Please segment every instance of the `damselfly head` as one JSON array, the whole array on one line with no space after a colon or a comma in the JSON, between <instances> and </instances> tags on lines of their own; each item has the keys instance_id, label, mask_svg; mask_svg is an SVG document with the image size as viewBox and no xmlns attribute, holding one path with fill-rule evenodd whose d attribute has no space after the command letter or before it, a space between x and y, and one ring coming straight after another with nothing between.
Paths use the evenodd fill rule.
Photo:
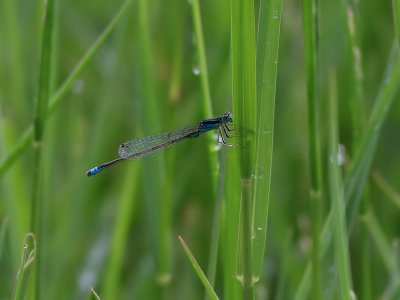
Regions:
<instances>
[{"instance_id":1,"label":"damselfly head","mask_svg":"<svg viewBox=\"0 0 400 300\"><path fill-rule=\"evenodd\" d=\"M230 112L227 112L222 115L222 119L223 123L232 123L233 121L233 120L232 116Z\"/></svg>"}]
</instances>

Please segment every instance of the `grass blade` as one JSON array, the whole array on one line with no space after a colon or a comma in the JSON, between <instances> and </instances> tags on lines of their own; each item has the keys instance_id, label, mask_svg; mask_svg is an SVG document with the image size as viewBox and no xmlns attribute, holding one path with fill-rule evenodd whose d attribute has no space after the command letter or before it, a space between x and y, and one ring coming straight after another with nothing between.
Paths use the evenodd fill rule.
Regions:
<instances>
[{"instance_id":1,"label":"grass blade","mask_svg":"<svg viewBox=\"0 0 400 300\"><path fill-rule=\"evenodd\" d=\"M208 153L210 169L212 174L212 179L214 194L216 195L215 199L215 203L213 223L210 247L210 256L207 274L208 279L211 284L214 285L216 271L218 251L220 215L221 197L217 197L217 191L219 167L217 152L215 150L215 139L213 135L208 135L209 145ZM192 16L194 25L197 51L201 84L203 113L206 118L211 118L214 116L212 108L212 104L209 84L209 80L206 55L204 41L199 0L194 0L191 2L192 6Z\"/></svg>"},{"instance_id":2,"label":"grass blade","mask_svg":"<svg viewBox=\"0 0 400 300\"><path fill-rule=\"evenodd\" d=\"M321 222L322 198L322 173L321 156L320 133L320 123L319 94L320 90L319 53L319 25L318 21L319 15L319 4L318 0L303 0L303 6L304 40L306 67L307 85L308 123L308 132L310 179L310 202L309 206L311 211L312 225L312 238L313 242L312 253L312 262L313 288L312 295L314 300L321 299L322 279L319 261L320 249L318 242L318 237L320 233Z\"/></svg>"},{"instance_id":3,"label":"grass blade","mask_svg":"<svg viewBox=\"0 0 400 300\"><path fill-rule=\"evenodd\" d=\"M81 74L85 68L92 59L104 42L120 19L124 12L126 11L131 0L126 0L121 6L119 10L106 28L79 62L67 78L54 94L50 100L46 117L50 116L57 110L73 83ZM3 158L0 164L0 179L5 173L29 146L33 139L33 125L27 128L27 129L20 139L4 159Z\"/></svg>"},{"instance_id":4,"label":"grass blade","mask_svg":"<svg viewBox=\"0 0 400 300\"><path fill-rule=\"evenodd\" d=\"M272 1L260 1L259 7L260 11L257 44L257 109L258 113L257 118L256 144L255 165L255 178L253 199L254 205L254 219L253 230L254 234L253 247L253 280L258 280L262 269L265 249L267 228L269 201L272 164L273 140L274 126L275 100L279 45L282 8L283 0L274 0Z\"/></svg>"},{"instance_id":5,"label":"grass blade","mask_svg":"<svg viewBox=\"0 0 400 300\"><path fill-rule=\"evenodd\" d=\"M199 0L193 0L192 5L192 15L194 24L196 43L197 53L198 57L199 67L198 71L200 72L201 87L203 96L203 102L202 100L203 107L203 111L206 118L210 118L214 116L212 108L211 96L210 92L208 71L207 64L203 34L202 24L201 19L201 13L200 9Z\"/></svg>"},{"instance_id":6,"label":"grass blade","mask_svg":"<svg viewBox=\"0 0 400 300\"><path fill-rule=\"evenodd\" d=\"M388 71L381 84L381 89L379 93L365 133L362 139L356 156L352 163L351 169L345 179L344 186L344 193L346 205L354 208L345 210L352 212L350 216L348 215L347 221L348 231L350 233L349 229L358 207L358 200L361 194L366 179L371 166L372 160L375 153L377 141L380 133L380 129L393 103L394 95L400 85L400 61L394 49L396 55L392 55L387 66ZM319 239L321 252L320 253L320 259L325 255L330 243L332 235L332 228L333 224L331 211L324 225ZM306 299L311 287L311 270L308 265L296 293L295 299Z\"/></svg>"},{"instance_id":7,"label":"grass blade","mask_svg":"<svg viewBox=\"0 0 400 300\"><path fill-rule=\"evenodd\" d=\"M365 123L363 101L363 78L362 59L356 28L357 22L354 13L355 7L350 4L346 4L345 11L347 19L347 42L348 46L349 68L348 73L350 77L349 91L350 99L349 98L352 123L352 130L353 148L355 149L360 141L362 131L363 131Z\"/></svg>"},{"instance_id":8,"label":"grass blade","mask_svg":"<svg viewBox=\"0 0 400 300\"><path fill-rule=\"evenodd\" d=\"M104 280L104 299L119 298L119 293L120 275L123 264L121 263L124 256L124 251L127 241L129 226L133 220L133 216L136 204L134 195L137 190L138 179L141 169L137 164L132 164L128 169L122 189L121 202L116 217L115 223L109 258Z\"/></svg>"},{"instance_id":9,"label":"grass blade","mask_svg":"<svg viewBox=\"0 0 400 300\"><path fill-rule=\"evenodd\" d=\"M23 250L21 255L20 268L17 277L16 286L13 299L16 300L21 299L22 289L22 285L24 277L24 265L27 257L27 253L28 249L27 250L27 245L26 243L23 247Z\"/></svg>"},{"instance_id":10,"label":"grass blade","mask_svg":"<svg viewBox=\"0 0 400 300\"><path fill-rule=\"evenodd\" d=\"M374 153L381 130L382 125L393 102L395 93L396 93L400 85L400 61L397 48L398 47L394 46L392 52L387 71L379 92L376 103L370 117L364 136L360 142L360 146L352 163L351 169L346 179L345 186L345 199L350 205L348 217L348 222L350 229L359 207L359 200L368 174L372 163L373 153Z\"/></svg>"},{"instance_id":11,"label":"grass blade","mask_svg":"<svg viewBox=\"0 0 400 300\"><path fill-rule=\"evenodd\" d=\"M33 233L28 233L25 237L23 248L21 255L20 267L17 276L16 284L13 297L14 300L24 299L25 289L26 285L24 281L25 277L25 272L31 265L35 261L37 248L36 247L36 239ZM32 244L29 243L29 240L31 240Z\"/></svg>"},{"instance_id":12,"label":"grass blade","mask_svg":"<svg viewBox=\"0 0 400 300\"><path fill-rule=\"evenodd\" d=\"M36 236L37 243L39 250L36 260L36 264L34 269L33 286L35 298L42 299L42 282L43 263L42 259L43 255L43 247L45 244L42 239L42 230L44 229L45 217L43 207L42 179L43 173L43 147L42 145L47 115L47 109L51 91L52 70L53 40L53 36L55 13L55 7L54 0L50 0L45 4L44 19L44 24L42 40L41 58L39 74L39 79L33 127L34 154L33 163L33 178L31 208L31 230Z\"/></svg>"},{"instance_id":13,"label":"grass blade","mask_svg":"<svg viewBox=\"0 0 400 300\"><path fill-rule=\"evenodd\" d=\"M383 262L388 272L392 272L391 271L393 267L392 260L392 251L389 243L377 221L372 211L370 211L362 217L362 221L368 230L373 240Z\"/></svg>"},{"instance_id":14,"label":"grass blade","mask_svg":"<svg viewBox=\"0 0 400 300\"><path fill-rule=\"evenodd\" d=\"M349 1L343 1L342 7L347 20L347 27L346 34L348 65L346 72L349 82L347 90L349 101L349 107L351 118L352 136L352 144L348 148L352 156L358 147L366 124L363 91L363 77L362 54L359 39L359 23L357 19L357 3ZM371 286L370 281L371 275L370 253L368 250L370 247L370 242L364 229L361 227L358 238L360 243L360 249L364 249L361 255L361 263L359 271L362 275L361 286L359 289L361 291L360 298L367 300L371 299ZM370 205L370 199L368 191L368 183L363 196L363 205L360 211L362 213L368 210ZM357 290L354 292L358 294Z\"/></svg>"},{"instance_id":15,"label":"grass blade","mask_svg":"<svg viewBox=\"0 0 400 300\"><path fill-rule=\"evenodd\" d=\"M253 182L252 178L254 170L253 166L254 162L254 136L256 119L255 115L256 99L256 63L255 22L254 5L253 1L232 0L231 4L232 44L232 76L233 98L235 110L235 115L239 130L239 142L241 146L239 150L241 193L241 213L239 247L238 277L242 278L243 294L243 299L253 299L254 295L254 287L252 267L252 245L253 205L252 198Z\"/></svg>"},{"instance_id":16,"label":"grass blade","mask_svg":"<svg viewBox=\"0 0 400 300\"><path fill-rule=\"evenodd\" d=\"M184 249L187 256L192 264L193 267L207 291L210 298L215 300L219 299L213 288L199 265L188 247L182 238L179 235L179 239Z\"/></svg>"},{"instance_id":17,"label":"grass blade","mask_svg":"<svg viewBox=\"0 0 400 300\"><path fill-rule=\"evenodd\" d=\"M351 300L350 293L352 289L349 261L348 238L346 230L345 207L339 157L338 158L339 145L337 102L337 93L336 74L332 69L330 76L329 118L330 129L329 140L329 163L330 195L332 206L333 217L335 226L335 260L337 268L341 291L341 299Z\"/></svg>"},{"instance_id":18,"label":"grass blade","mask_svg":"<svg viewBox=\"0 0 400 300\"><path fill-rule=\"evenodd\" d=\"M101 300L100 296L99 296L93 288L91 288L90 292L91 298L89 299Z\"/></svg>"},{"instance_id":19,"label":"grass blade","mask_svg":"<svg viewBox=\"0 0 400 300\"><path fill-rule=\"evenodd\" d=\"M237 184L238 178L240 178L239 155L238 151L229 151L227 160L226 175L225 201L222 212L223 227L221 231L222 233L222 248L224 263L224 299L230 299L235 300L242 299L240 292L241 287L237 277L237 272L238 238L240 207L240 185Z\"/></svg>"},{"instance_id":20,"label":"grass blade","mask_svg":"<svg viewBox=\"0 0 400 300\"><path fill-rule=\"evenodd\" d=\"M163 288L169 285L171 277L171 248L170 244L171 222L171 193L169 179L166 175L166 170L165 157L164 153L161 153L151 159L144 161L144 187L145 197L148 203L152 203L148 210L151 222L156 225L154 235L156 242L155 248L156 248L155 254L157 261L157 272L158 282ZM143 76L143 101L141 107L142 124L144 129L148 132L160 132L161 128L160 120L162 103L157 101L155 75L154 77L153 50L149 25L149 9L148 1L144 0L139 0L139 32L141 60L141 69Z\"/></svg>"},{"instance_id":21,"label":"grass blade","mask_svg":"<svg viewBox=\"0 0 400 300\"><path fill-rule=\"evenodd\" d=\"M400 209L400 195L391 184L387 182L380 172L376 171L375 170L372 174L372 178L373 180L387 198L392 201L393 204L399 209Z\"/></svg>"},{"instance_id":22,"label":"grass blade","mask_svg":"<svg viewBox=\"0 0 400 300\"><path fill-rule=\"evenodd\" d=\"M48 104L50 96L50 82L52 74L51 71L51 60L53 48L54 11L55 11L53 0L49 0L45 6L44 19L44 24L42 40L41 59L39 75L39 80L38 91L33 124L34 128L34 142L40 144L43 138Z\"/></svg>"}]
</instances>

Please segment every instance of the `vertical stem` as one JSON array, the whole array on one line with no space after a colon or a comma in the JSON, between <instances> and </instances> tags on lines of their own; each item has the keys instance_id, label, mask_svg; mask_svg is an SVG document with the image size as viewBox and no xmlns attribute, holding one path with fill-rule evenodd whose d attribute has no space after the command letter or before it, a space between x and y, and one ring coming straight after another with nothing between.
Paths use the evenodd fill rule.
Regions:
<instances>
[{"instance_id":1,"label":"vertical stem","mask_svg":"<svg viewBox=\"0 0 400 300\"><path fill-rule=\"evenodd\" d=\"M243 237L243 299L254 299L254 292L252 278L252 238L251 236L252 232L251 211L252 213L251 192L251 183L250 179L246 178L242 178L241 184L242 194L242 224L241 228Z\"/></svg>"},{"instance_id":2,"label":"vertical stem","mask_svg":"<svg viewBox=\"0 0 400 300\"><path fill-rule=\"evenodd\" d=\"M257 27L257 114L257 126L256 134L254 171L253 216L253 281L258 281L263 267L263 262L265 255L264 251L267 239L267 232L269 201L271 181L274 129L275 103L280 31L282 7L282 0L260 0L259 7L259 21Z\"/></svg>"},{"instance_id":3,"label":"vertical stem","mask_svg":"<svg viewBox=\"0 0 400 300\"><path fill-rule=\"evenodd\" d=\"M33 170L33 183L31 209L31 230L36 236L38 248L34 278L34 295L35 299L41 299L41 292L40 287L41 281L43 245L41 233L44 222L43 208L42 185L41 179L43 171L42 170L43 137L45 129L45 125L47 114L48 104L50 96L51 76L51 61L53 44L52 39L54 23L54 0L49 0L45 3L44 14L44 23L42 41L40 69L39 74L38 91L34 119L34 126L33 137L34 147Z\"/></svg>"},{"instance_id":4,"label":"vertical stem","mask_svg":"<svg viewBox=\"0 0 400 300\"><path fill-rule=\"evenodd\" d=\"M354 8L351 4L345 5L347 20L347 38L349 55L349 63L350 67L349 71L351 91L349 92L350 96L350 103L352 123L352 127L353 149L357 149L357 146L360 140L364 125L364 109L362 100L363 98L363 88L362 90L363 75L361 59L361 52L356 33L356 23Z\"/></svg>"},{"instance_id":5,"label":"vertical stem","mask_svg":"<svg viewBox=\"0 0 400 300\"><path fill-rule=\"evenodd\" d=\"M254 291L252 265L252 236L253 216L252 187L253 183L252 178L254 158L254 137L256 117L255 113L256 99L256 72L255 59L256 55L255 40L255 26L254 5L254 1L236 0L232 0L231 5L232 23L232 74L233 98L235 106L235 115L240 131L240 145L239 152L241 184L241 237L240 246L242 256L243 286L243 295L244 299L253 299L254 295Z\"/></svg>"},{"instance_id":6,"label":"vertical stem","mask_svg":"<svg viewBox=\"0 0 400 300\"><path fill-rule=\"evenodd\" d=\"M312 255L313 287L313 300L321 299L321 273L319 265L319 252L320 252L318 240L319 239L321 212L321 162L320 145L319 122L319 109L318 104L319 100L318 65L318 18L317 0L303 0L303 7L304 29L307 81L308 115L309 145L310 173L310 206L312 218L312 238L313 242Z\"/></svg>"},{"instance_id":7,"label":"vertical stem","mask_svg":"<svg viewBox=\"0 0 400 300\"><path fill-rule=\"evenodd\" d=\"M206 117L209 118L213 117L211 98L208 77L208 72L206 56L204 44L202 27L200 7L199 4L199 0L193 0L192 5L192 13L194 21L194 25L196 40L197 49L199 62L199 66L201 85L203 97L203 111Z\"/></svg>"},{"instance_id":8,"label":"vertical stem","mask_svg":"<svg viewBox=\"0 0 400 300\"><path fill-rule=\"evenodd\" d=\"M400 60L398 56L396 45L387 65L387 71L382 81L379 94L378 95L364 134L357 153L352 163L350 170L345 179L344 184L344 196L347 206L346 213L354 211L353 206L357 206L357 202L360 196L360 191L363 187L373 159L376 149L377 142L383 122L385 121L386 117L392 106L395 94L400 86ZM333 213L331 211L326 219L320 235L321 259L326 253L331 240L331 236L333 229ZM312 284L310 267L308 266L303 275L300 285L296 292L295 299L307 299L309 291ZM347 228L349 233L354 216L351 213L348 217Z\"/></svg>"},{"instance_id":9,"label":"vertical stem","mask_svg":"<svg viewBox=\"0 0 400 300\"><path fill-rule=\"evenodd\" d=\"M218 176L219 170L219 166L217 152L214 150L215 146L215 139L213 135L208 135L209 147L208 156L210 168L212 175L212 181L215 200L213 223L211 236L209 261L208 265L207 276L210 283L214 286L215 278L219 243L220 219L220 211L222 199L222 195L219 195L218 190L218 181L222 176ZM199 66L202 95L203 113L206 118L211 118L213 114L210 89L206 54L203 35L200 6L199 4L199 0L192 0L192 14L195 32L197 51ZM207 293L205 297L209 297Z\"/></svg>"},{"instance_id":10,"label":"vertical stem","mask_svg":"<svg viewBox=\"0 0 400 300\"><path fill-rule=\"evenodd\" d=\"M329 139L329 161L330 195L332 206L333 215L335 227L335 260L337 269L339 276L339 280L341 291L341 299L350 300L351 296L350 292L352 288L350 270L348 246L348 239L346 227L345 208L345 204L342 180L338 158L338 149L339 145L338 140L338 123L337 104L336 81L336 73L332 70L330 73L330 86L329 109L329 122L330 126Z\"/></svg>"},{"instance_id":11,"label":"vertical stem","mask_svg":"<svg viewBox=\"0 0 400 300\"><path fill-rule=\"evenodd\" d=\"M368 238L367 230L361 225L360 232L360 237L361 243L359 247L359 250L361 254L361 265L360 269L361 273L361 282L360 299L372 300L372 296L371 265L371 259L370 242Z\"/></svg>"},{"instance_id":12,"label":"vertical stem","mask_svg":"<svg viewBox=\"0 0 400 300\"><path fill-rule=\"evenodd\" d=\"M162 293L167 292L165 288L169 285L171 278L170 270L171 268L171 249L170 244L171 222L171 197L170 186L166 174L165 157L161 152L160 154L144 162L144 192L147 200L149 217L155 224L154 241L155 254L157 259L157 283L160 285ZM160 132L160 110L161 102L157 102L153 58L153 47L150 34L148 17L149 17L148 7L152 4L145 0L140 0L138 4L139 8L139 21L141 61L141 68L143 75L143 92L144 100L141 104L142 125L149 132Z\"/></svg>"},{"instance_id":13,"label":"vertical stem","mask_svg":"<svg viewBox=\"0 0 400 300\"><path fill-rule=\"evenodd\" d=\"M356 13L356 3L350 3L350 1L345 1L344 6L347 19L347 41L348 45L349 69L350 82L349 97L352 126L352 153L355 153L359 145L365 126L365 120L363 102L363 90L362 86L363 80L363 73L361 60L362 58L361 51L357 36L357 25L355 13ZM370 291L371 287L370 276L371 272L370 259L369 242L366 230L363 226L360 227L359 242L359 247L361 255L360 273L362 274L361 279L361 291L362 299L368 300L371 296ZM368 184L367 182L362 201L362 205L360 211L361 215L367 213L369 206Z\"/></svg>"}]
</instances>

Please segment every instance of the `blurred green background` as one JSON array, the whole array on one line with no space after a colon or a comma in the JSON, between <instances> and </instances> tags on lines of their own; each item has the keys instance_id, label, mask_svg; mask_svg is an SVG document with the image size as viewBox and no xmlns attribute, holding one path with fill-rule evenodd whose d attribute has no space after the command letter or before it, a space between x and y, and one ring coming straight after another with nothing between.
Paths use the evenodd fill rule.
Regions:
<instances>
[{"instance_id":1,"label":"blurred green background","mask_svg":"<svg viewBox=\"0 0 400 300\"><path fill-rule=\"evenodd\" d=\"M42 197L41 270L41 299L88 299L91 287L106 299L147 299L203 299L205 291L178 241L178 234L186 241L203 270L207 270L216 199L209 154L213 147L205 136L178 144L163 154L125 163L112 167L93 177L87 178L85 172L94 166L117 157L118 144L129 139L183 127L205 118L199 70L199 58L194 30L191 1L148 1L144 6L133 0L103 43L71 85L54 114L48 118L42 147L42 172L39 181L34 180L34 146L32 141L12 165L0 173L0 299L10 299L15 291L25 236L30 230L32 187L39 182ZM266 251L260 280L255 287L258 299L293 299L311 255L311 237L306 86L302 5L297 1L283 1L277 82L273 161ZM400 162L399 158L400 106L396 96L378 142L367 192L368 203L361 212L349 237L351 274L355 293L359 299L400 299L399 241L400 215ZM2 165L33 121L38 86L44 2L2 0L0 6L0 160ZM346 10L342 1L321 1L318 14L320 24L319 51L322 156L324 175L328 164L328 138L327 99L329 95L328 70L335 65L339 106L340 143L344 146L347 161L342 169L345 174L355 152L349 99L354 91L349 62L352 50L348 47ZM50 84L53 96L121 7L121 1L62 1L55 1L54 38ZM367 121L380 88L396 34L391 1L367 1L357 2L354 11L362 68L362 114ZM214 117L232 109L231 38L230 2L205 0L200 2L203 34ZM323 263L323 299L342 299L334 287L340 274L335 274L333 246ZM235 274L224 275L223 246L218 255L215 290L223 299L226 276L234 279ZM324 190L321 220L325 220L329 210L328 179L324 177ZM235 151L223 146L217 153L223 178L226 152ZM27 299L34 299L30 287L34 274L26 275ZM361 253L368 253L369 274L364 272L362 257ZM360 241L361 231L366 231L366 244Z\"/></svg>"}]
</instances>

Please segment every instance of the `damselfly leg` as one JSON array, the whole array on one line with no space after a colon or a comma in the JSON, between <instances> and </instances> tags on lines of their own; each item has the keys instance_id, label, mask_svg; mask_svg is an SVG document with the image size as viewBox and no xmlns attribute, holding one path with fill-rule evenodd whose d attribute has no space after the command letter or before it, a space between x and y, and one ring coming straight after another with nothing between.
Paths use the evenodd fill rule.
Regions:
<instances>
[{"instance_id":1,"label":"damselfly leg","mask_svg":"<svg viewBox=\"0 0 400 300\"><path fill-rule=\"evenodd\" d=\"M227 133L226 128L225 130L224 126L220 126L218 129L218 133L217 142L227 146L237 146L237 144L234 144L226 142L225 138L231 138L234 136L229 136Z\"/></svg>"}]
</instances>

